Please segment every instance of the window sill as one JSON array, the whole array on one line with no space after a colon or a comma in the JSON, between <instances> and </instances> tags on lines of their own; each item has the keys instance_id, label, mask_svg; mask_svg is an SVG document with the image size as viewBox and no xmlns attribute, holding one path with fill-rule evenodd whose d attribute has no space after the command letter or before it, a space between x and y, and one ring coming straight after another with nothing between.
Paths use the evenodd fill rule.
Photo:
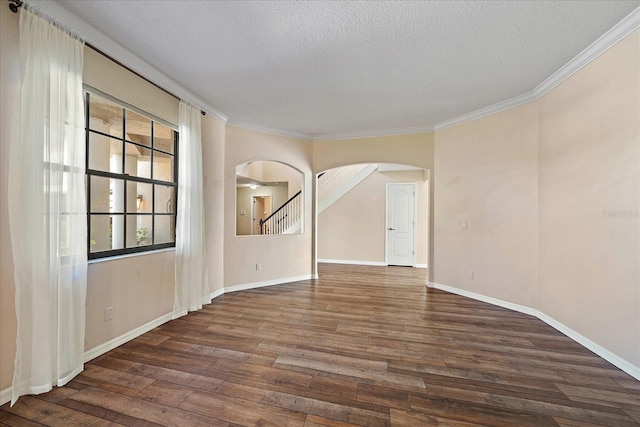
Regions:
<instances>
[{"instance_id":1,"label":"window sill","mask_svg":"<svg viewBox=\"0 0 640 427\"><path fill-rule=\"evenodd\" d=\"M166 248L148 251L139 252L128 254L109 257L99 258L88 260L89 265L91 264L111 261L129 258L142 256L155 254L164 252L175 251L175 247L169 247L171 248Z\"/></svg>"}]
</instances>

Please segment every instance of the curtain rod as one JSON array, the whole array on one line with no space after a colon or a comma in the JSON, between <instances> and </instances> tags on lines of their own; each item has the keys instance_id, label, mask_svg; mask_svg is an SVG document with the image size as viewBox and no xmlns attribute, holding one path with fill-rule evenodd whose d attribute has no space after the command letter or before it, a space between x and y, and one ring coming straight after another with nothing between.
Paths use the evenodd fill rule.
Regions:
<instances>
[{"instance_id":1,"label":"curtain rod","mask_svg":"<svg viewBox=\"0 0 640 427\"><path fill-rule=\"evenodd\" d=\"M140 74L104 52L89 43L85 42L85 45L101 55L132 73L166 93L175 98L179 100L182 99L176 95L145 77Z\"/></svg>"},{"instance_id":2,"label":"curtain rod","mask_svg":"<svg viewBox=\"0 0 640 427\"><path fill-rule=\"evenodd\" d=\"M89 43L85 43L85 45L101 55L105 57L120 66L166 93L180 101L182 99L173 93L155 83L139 73L133 70L119 61ZM23 4L23 0L8 0L10 9L13 13L17 13ZM206 112L201 110L202 116L206 115Z\"/></svg>"},{"instance_id":3,"label":"curtain rod","mask_svg":"<svg viewBox=\"0 0 640 427\"><path fill-rule=\"evenodd\" d=\"M17 13L19 9L23 4L23 1L21 0L9 0L9 6L10 10L14 13Z\"/></svg>"}]
</instances>

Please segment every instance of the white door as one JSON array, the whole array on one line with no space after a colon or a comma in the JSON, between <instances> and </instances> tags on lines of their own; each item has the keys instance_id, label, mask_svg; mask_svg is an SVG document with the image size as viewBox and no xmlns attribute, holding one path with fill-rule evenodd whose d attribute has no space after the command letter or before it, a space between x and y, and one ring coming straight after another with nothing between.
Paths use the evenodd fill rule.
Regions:
<instances>
[{"instance_id":1,"label":"white door","mask_svg":"<svg viewBox=\"0 0 640 427\"><path fill-rule=\"evenodd\" d=\"M387 188L386 240L386 261L387 265L409 266L415 266L415 257L416 227L415 223L416 213L416 183L388 183Z\"/></svg>"}]
</instances>

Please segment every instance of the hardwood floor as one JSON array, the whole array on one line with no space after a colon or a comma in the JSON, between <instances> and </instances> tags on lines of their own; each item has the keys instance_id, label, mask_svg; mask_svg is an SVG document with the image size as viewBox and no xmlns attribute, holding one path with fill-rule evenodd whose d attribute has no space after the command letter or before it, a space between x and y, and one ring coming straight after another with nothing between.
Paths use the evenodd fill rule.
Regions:
<instances>
[{"instance_id":1,"label":"hardwood floor","mask_svg":"<svg viewBox=\"0 0 640 427\"><path fill-rule=\"evenodd\" d=\"M307 426L473 426L640 426L640 383L536 318L425 287L425 270L397 267L360 267L323 264L318 279L223 295L200 311L168 323L88 363L85 370L68 385L43 395L22 397L12 409L6 404L0 410L0 426L113 426Z\"/></svg>"}]
</instances>

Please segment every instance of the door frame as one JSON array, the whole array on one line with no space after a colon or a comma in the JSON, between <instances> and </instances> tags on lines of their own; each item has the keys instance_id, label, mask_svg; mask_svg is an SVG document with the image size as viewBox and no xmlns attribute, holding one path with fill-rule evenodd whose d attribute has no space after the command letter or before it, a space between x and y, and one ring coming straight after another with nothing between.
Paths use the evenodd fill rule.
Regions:
<instances>
[{"instance_id":1,"label":"door frame","mask_svg":"<svg viewBox=\"0 0 640 427\"><path fill-rule=\"evenodd\" d=\"M413 245L411 267L415 268L417 264L417 224L418 214L417 191L417 183L415 182L386 182L386 189L385 212L385 228L384 232L385 236L385 265L389 266L389 258L388 254L389 246L389 236L388 232L389 224L389 195L390 187L396 185L411 185L413 188L413 199L414 209L413 216Z\"/></svg>"},{"instance_id":2,"label":"door frame","mask_svg":"<svg viewBox=\"0 0 640 427\"><path fill-rule=\"evenodd\" d=\"M251 235L261 235L255 233L256 228L255 209L255 199L258 198L263 198L261 199L269 198L270 202L270 214L273 212L272 205L273 200L272 195L264 195L255 194L251 195L251 219L252 217L251 226Z\"/></svg>"}]
</instances>

